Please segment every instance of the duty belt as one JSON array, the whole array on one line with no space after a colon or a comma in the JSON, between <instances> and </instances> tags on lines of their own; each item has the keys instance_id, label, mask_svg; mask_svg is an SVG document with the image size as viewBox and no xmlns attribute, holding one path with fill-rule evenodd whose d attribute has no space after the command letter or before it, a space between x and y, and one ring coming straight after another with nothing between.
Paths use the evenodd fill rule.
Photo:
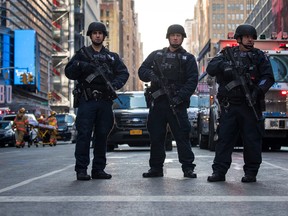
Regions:
<instances>
[{"instance_id":1,"label":"duty belt","mask_svg":"<svg viewBox=\"0 0 288 216\"><path fill-rule=\"evenodd\" d=\"M89 88L87 88L83 90L83 92L86 102L87 100L96 99L105 99L103 100L111 99L111 96L106 92L102 92L98 90Z\"/></svg>"}]
</instances>

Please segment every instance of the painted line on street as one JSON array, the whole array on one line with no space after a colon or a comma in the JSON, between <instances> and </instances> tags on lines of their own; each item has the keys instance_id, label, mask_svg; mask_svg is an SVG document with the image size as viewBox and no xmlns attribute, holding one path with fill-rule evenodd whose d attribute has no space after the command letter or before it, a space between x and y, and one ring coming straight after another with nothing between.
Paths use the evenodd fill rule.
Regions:
<instances>
[{"instance_id":1,"label":"painted line on street","mask_svg":"<svg viewBox=\"0 0 288 216\"><path fill-rule=\"evenodd\" d=\"M262 163L269 165L275 168L282 169L280 170L288 171L288 168L286 168L273 164L268 162L262 161Z\"/></svg>"},{"instance_id":2,"label":"painted line on street","mask_svg":"<svg viewBox=\"0 0 288 216\"><path fill-rule=\"evenodd\" d=\"M21 202L21 203L26 202L288 202L288 196L0 196L0 203Z\"/></svg>"},{"instance_id":3,"label":"painted line on street","mask_svg":"<svg viewBox=\"0 0 288 216\"><path fill-rule=\"evenodd\" d=\"M56 170L54 171L40 176L26 180L16 184L10 186L2 189L0 189L0 193L2 193L16 188L19 187L23 186L37 180L53 175L68 169L76 165L73 165L75 164L71 165L70 165L63 168L64 169Z\"/></svg>"}]
</instances>

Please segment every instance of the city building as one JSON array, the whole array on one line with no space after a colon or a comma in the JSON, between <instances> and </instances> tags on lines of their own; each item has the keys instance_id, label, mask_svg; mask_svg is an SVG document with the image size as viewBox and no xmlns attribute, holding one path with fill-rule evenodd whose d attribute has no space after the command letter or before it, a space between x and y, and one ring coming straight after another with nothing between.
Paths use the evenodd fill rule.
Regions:
<instances>
[{"instance_id":1,"label":"city building","mask_svg":"<svg viewBox=\"0 0 288 216\"><path fill-rule=\"evenodd\" d=\"M52 49L52 6L51 1L12 1L0 0L1 23L0 34L1 54L0 95L0 106L10 107L11 111L16 111L21 107L25 107L29 112L33 112L37 110L41 112L48 112L48 92L54 90L49 81L51 77L50 68Z\"/></svg>"},{"instance_id":2,"label":"city building","mask_svg":"<svg viewBox=\"0 0 288 216\"><path fill-rule=\"evenodd\" d=\"M247 18L245 22L250 24L254 26L256 28L258 35L264 35L269 38L270 37L271 37L272 32L276 32L277 34L277 38L281 38L283 33L284 32L288 32L288 1L286 0L257 0L259 1L255 1L255 5L253 10L251 12Z\"/></svg>"},{"instance_id":3,"label":"city building","mask_svg":"<svg viewBox=\"0 0 288 216\"><path fill-rule=\"evenodd\" d=\"M198 0L195 6L194 18L198 24L191 30L199 33L197 39L192 43L198 43L199 45L198 57L197 60L199 64L199 72L202 73L205 71L204 65L207 65L207 62L211 56L215 56L218 44L219 39L226 39L229 32L234 32L239 25L244 23L248 15L254 7L254 0Z\"/></svg>"}]
</instances>

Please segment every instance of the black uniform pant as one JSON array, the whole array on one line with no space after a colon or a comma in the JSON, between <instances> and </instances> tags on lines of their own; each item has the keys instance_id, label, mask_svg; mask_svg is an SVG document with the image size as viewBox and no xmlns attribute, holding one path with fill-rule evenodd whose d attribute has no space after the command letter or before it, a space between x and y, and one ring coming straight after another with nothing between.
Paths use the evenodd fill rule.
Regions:
<instances>
[{"instance_id":1,"label":"black uniform pant","mask_svg":"<svg viewBox=\"0 0 288 216\"><path fill-rule=\"evenodd\" d=\"M108 100L97 100L93 99L86 102L84 98L81 98L78 110L76 119L77 137L75 151L75 155L76 161L75 168L75 172L86 171L88 166L90 162L90 144L91 140L92 130L94 130L94 146L93 153L92 170L104 170L106 166L106 160L107 138L113 126L114 116L112 110L112 101Z\"/></svg>"},{"instance_id":2,"label":"black uniform pant","mask_svg":"<svg viewBox=\"0 0 288 216\"><path fill-rule=\"evenodd\" d=\"M184 171L189 169L194 170L195 164L193 164L194 158L194 153L192 152L189 134L191 127L188 117L187 110L184 106L177 110L177 116L179 120L180 126L178 123L175 116L172 111L167 100L163 99L160 101L155 102L154 106L150 108L148 117L148 121L147 125L150 137L151 144L150 157L149 164L152 169L158 170L162 170L166 155L165 150L165 138L167 133L167 129L168 123L170 127L176 142L178 154L179 161L182 165L182 170Z\"/></svg>"},{"instance_id":3,"label":"black uniform pant","mask_svg":"<svg viewBox=\"0 0 288 216\"><path fill-rule=\"evenodd\" d=\"M230 167L232 160L231 156L233 152L234 146L236 142L240 135L243 141L243 150L244 164L243 168L246 175L256 176L262 160L261 151L262 153L262 138L264 130L264 120L257 121L252 109L244 102L241 104L230 104L228 108L221 107L221 111L219 129L219 138L216 147L214 162L212 166L213 172L218 174L225 175Z\"/></svg>"}]
</instances>

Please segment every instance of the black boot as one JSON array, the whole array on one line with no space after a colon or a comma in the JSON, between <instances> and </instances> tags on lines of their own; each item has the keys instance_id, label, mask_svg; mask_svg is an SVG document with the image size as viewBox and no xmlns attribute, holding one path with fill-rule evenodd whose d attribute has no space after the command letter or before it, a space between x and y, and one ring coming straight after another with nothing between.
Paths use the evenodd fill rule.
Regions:
<instances>
[{"instance_id":1,"label":"black boot","mask_svg":"<svg viewBox=\"0 0 288 216\"><path fill-rule=\"evenodd\" d=\"M163 170L149 169L148 172L144 173L143 173L142 177L143 175L143 178L159 177L163 177Z\"/></svg>"},{"instance_id":2,"label":"black boot","mask_svg":"<svg viewBox=\"0 0 288 216\"><path fill-rule=\"evenodd\" d=\"M244 175L246 176L242 177L241 182L246 183L256 182L256 177L254 176Z\"/></svg>"},{"instance_id":3,"label":"black boot","mask_svg":"<svg viewBox=\"0 0 288 216\"><path fill-rule=\"evenodd\" d=\"M195 171L191 170L187 170L185 171L184 172L184 177L193 178L197 178L197 174L193 172Z\"/></svg>"},{"instance_id":4,"label":"black boot","mask_svg":"<svg viewBox=\"0 0 288 216\"><path fill-rule=\"evenodd\" d=\"M108 174L102 170L93 171L93 169L91 173L92 175L92 179L111 179L112 177L112 175Z\"/></svg>"},{"instance_id":5,"label":"black boot","mask_svg":"<svg viewBox=\"0 0 288 216\"><path fill-rule=\"evenodd\" d=\"M208 176L207 181L210 182L216 182L225 181L225 175L223 175L216 173L214 173L210 176Z\"/></svg>"},{"instance_id":6,"label":"black boot","mask_svg":"<svg viewBox=\"0 0 288 216\"><path fill-rule=\"evenodd\" d=\"M81 172L77 172L76 174L77 180L84 181L86 181L91 179L91 176L86 173L88 172L83 172L85 171Z\"/></svg>"}]
</instances>

